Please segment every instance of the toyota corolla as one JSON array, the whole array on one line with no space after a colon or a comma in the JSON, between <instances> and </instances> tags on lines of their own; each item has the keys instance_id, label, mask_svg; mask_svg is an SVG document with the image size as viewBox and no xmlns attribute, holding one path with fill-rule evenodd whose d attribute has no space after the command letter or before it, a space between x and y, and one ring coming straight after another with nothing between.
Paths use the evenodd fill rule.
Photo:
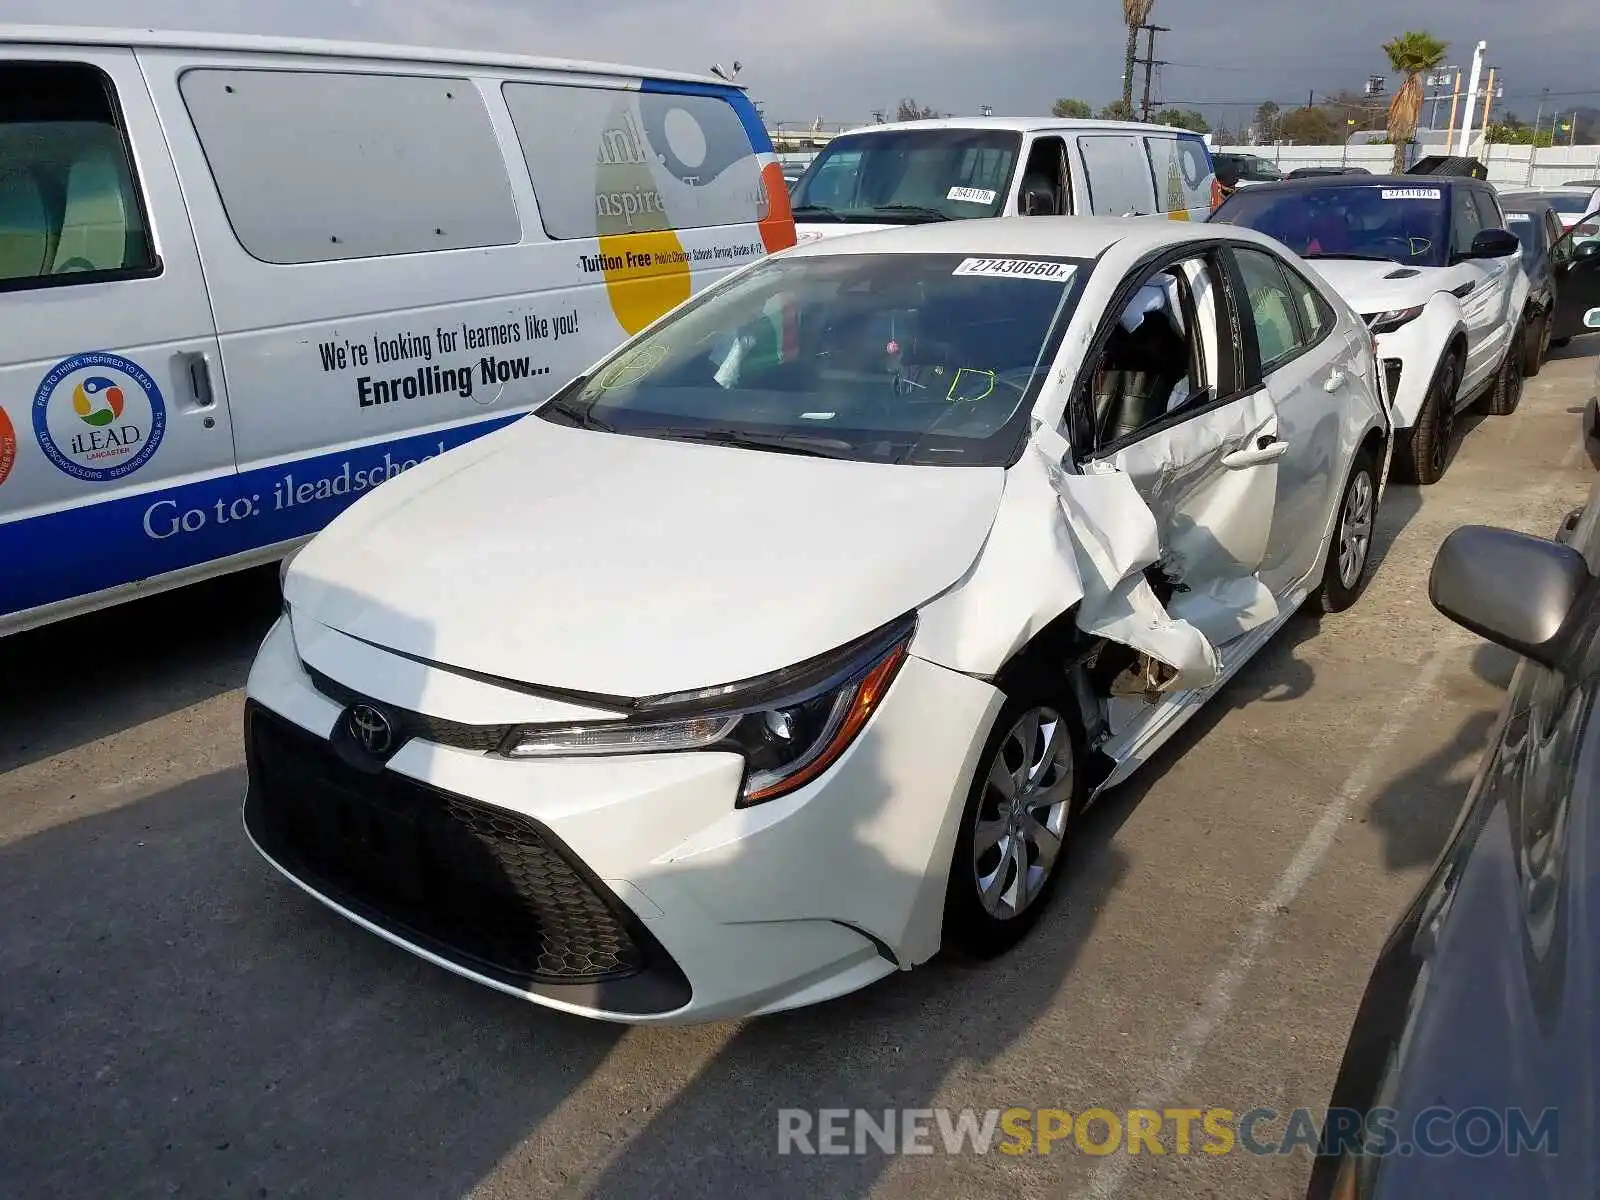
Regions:
<instances>
[{"instance_id":1,"label":"toyota corolla","mask_svg":"<svg viewBox=\"0 0 1600 1200\"><path fill-rule=\"evenodd\" d=\"M1341 299L1269 238L1236 227L1043 217L950 223L817 242L740 269L645 330L518 423L381 484L308 544L284 571L285 610L262 646L248 682L246 830L263 855L294 883L367 929L466 977L562 1010L623 1022L685 1022L769 1012L829 999L948 952L982 959L1006 951L1048 909L1085 804L1135 771L1301 606L1337 613L1361 593L1392 440L1369 331Z\"/></svg>"}]
</instances>

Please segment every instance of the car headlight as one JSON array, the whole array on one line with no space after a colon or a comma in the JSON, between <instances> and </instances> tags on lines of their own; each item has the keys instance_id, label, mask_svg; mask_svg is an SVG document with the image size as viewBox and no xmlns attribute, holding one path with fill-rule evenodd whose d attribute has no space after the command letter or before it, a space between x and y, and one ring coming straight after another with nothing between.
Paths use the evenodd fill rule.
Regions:
<instances>
[{"instance_id":1,"label":"car headlight","mask_svg":"<svg viewBox=\"0 0 1600 1200\"><path fill-rule=\"evenodd\" d=\"M1373 334L1383 334L1399 329L1422 314L1426 306L1417 306L1408 308L1393 310L1372 314L1365 314L1364 318Z\"/></svg>"},{"instance_id":2,"label":"car headlight","mask_svg":"<svg viewBox=\"0 0 1600 1200\"><path fill-rule=\"evenodd\" d=\"M523 726L511 732L501 752L512 759L551 758L700 750L715 750L740 754L747 763L739 808L761 803L800 789L827 770L855 740L877 710L904 661L917 625L911 613L860 640L797 666L739 683L635 701L621 720L554 726Z\"/></svg>"}]
</instances>

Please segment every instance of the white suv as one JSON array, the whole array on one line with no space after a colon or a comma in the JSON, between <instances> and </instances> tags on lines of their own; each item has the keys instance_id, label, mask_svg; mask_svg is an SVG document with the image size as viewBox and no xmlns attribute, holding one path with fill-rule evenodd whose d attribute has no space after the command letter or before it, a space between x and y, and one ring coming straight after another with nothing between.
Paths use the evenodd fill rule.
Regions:
<instances>
[{"instance_id":1,"label":"white suv","mask_svg":"<svg viewBox=\"0 0 1600 1200\"><path fill-rule=\"evenodd\" d=\"M1299 255L1365 317L1377 343L1397 430L1405 431L1395 456L1396 468L1413 483L1432 484L1442 476L1449 462L1457 413L1475 401L1488 414L1505 415L1515 410L1521 397L1529 283L1522 266L1519 241L1508 229L1493 188L1485 182L1463 177L1403 176L1309 178L1253 187L1231 196L1213 215L1211 221L1248 227L1277 239Z\"/></svg>"}]
</instances>

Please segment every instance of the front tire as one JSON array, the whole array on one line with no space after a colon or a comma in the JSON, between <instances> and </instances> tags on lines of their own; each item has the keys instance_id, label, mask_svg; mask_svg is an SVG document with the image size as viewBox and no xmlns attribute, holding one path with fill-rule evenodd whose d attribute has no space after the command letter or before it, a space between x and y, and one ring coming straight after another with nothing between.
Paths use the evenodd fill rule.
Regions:
<instances>
[{"instance_id":1,"label":"front tire","mask_svg":"<svg viewBox=\"0 0 1600 1200\"><path fill-rule=\"evenodd\" d=\"M948 880L944 920L944 946L956 959L989 960L1014 947L1036 923L1052 896L1063 873L1071 830L1085 798L1083 737L1070 706L1048 695L1044 688L1023 686L1005 701L987 740L963 812Z\"/></svg>"},{"instance_id":2,"label":"front tire","mask_svg":"<svg viewBox=\"0 0 1600 1200\"><path fill-rule=\"evenodd\" d=\"M1461 378L1462 358L1459 352L1451 348L1437 366L1416 423L1409 432L1404 448L1405 453L1397 459L1410 481L1423 486L1435 484L1443 475L1448 465L1455 429L1455 412Z\"/></svg>"},{"instance_id":3,"label":"front tire","mask_svg":"<svg viewBox=\"0 0 1600 1200\"><path fill-rule=\"evenodd\" d=\"M1354 605L1364 591L1368 580L1378 498L1378 458L1371 449L1363 449L1357 455L1341 499L1322 580L1307 602L1317 614L1331 614L1345 611Z\"/></svg>"},{"instance_id":4,"label":"front tire","mask_svg":"<svg viewBox=\"0 0 1600 1200\"><path fill-rule=\"evenodd\" d=\"M1515 412L1520 403L1523 391L1524 371L1523 343L1526 337L1526 328L1524 322L1519 322L1496 377L1494 385L1479 403L1480 410L1492 416L1507 416Z\"/></svg>"}]
</instances>

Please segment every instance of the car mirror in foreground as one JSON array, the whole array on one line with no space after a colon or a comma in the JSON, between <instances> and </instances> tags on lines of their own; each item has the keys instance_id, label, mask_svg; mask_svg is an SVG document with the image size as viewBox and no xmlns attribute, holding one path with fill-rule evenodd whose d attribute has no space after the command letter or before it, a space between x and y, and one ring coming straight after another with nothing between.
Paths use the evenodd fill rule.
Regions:
<instances>
[{"instance_id":1,"label":"car mirror in foreground","mask_svg":"<svg viewBox=\"0 0 1600 1200\"><path fill-rule=\"evenodd\" d=\"M1585 326L1590 329L1600 329L1600 307L1588 309L1585 315L1584 322Z\"/></svg>"},{"instance_id":2,"label":"car mirror in foreground","mask_svg":"<svg viewBox=\"0 0 1600 1200\"><path fill-rule=\"evenodd\" d=\"M1557 643L1573 606L1590 577L1583 556L1569 546L1498 527L1471 525L1456 529L1445 540L1436 555L1429 581L1429 598L1434 607L1461 627L1547 667L1557 667Z\"/></svg>"},{"instance_id":3,"label":"car mirror in foreground","mask_svg":"<svg viewBox=\"0 0 1600 1200\"><path fill-rule=\"evenodd\" d=\"M1600 240L1591 238L1577 243L1573 252L1575 261L1593 264L1600 255Z\"/></svg>"},{"instance_id":4,"label":"car mirror in foreground","mask_svg":"<svg viewBox=\"0 0 1600 1200\"><path fill-rule=\"evenodd\" d=\"M1521 253L1521 243L1515 234L1505 229L1486 229L1481 231L1474 237L1469 254L1469 258L1480 259L1500 258Z\"/></svg>"}]
</instances>

